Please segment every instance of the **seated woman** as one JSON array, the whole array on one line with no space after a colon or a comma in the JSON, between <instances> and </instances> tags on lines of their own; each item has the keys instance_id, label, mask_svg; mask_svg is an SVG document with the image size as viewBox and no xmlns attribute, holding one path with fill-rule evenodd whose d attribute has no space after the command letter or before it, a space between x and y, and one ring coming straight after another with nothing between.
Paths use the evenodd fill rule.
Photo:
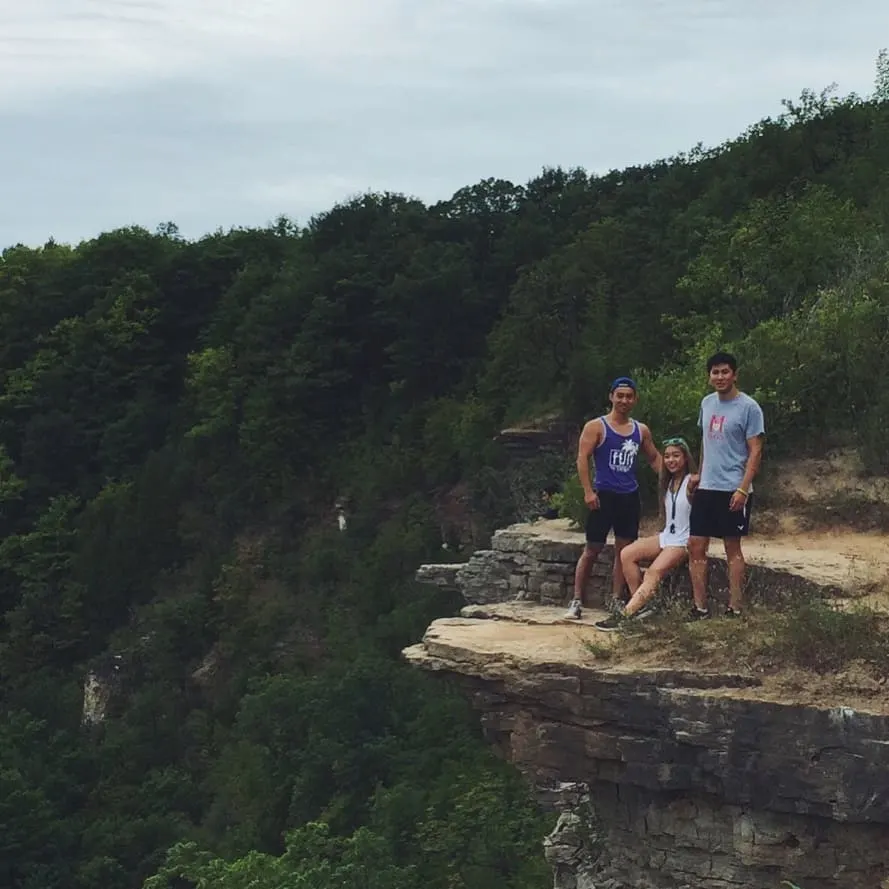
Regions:
<instances>
[{"instance_id":1,"label":"seated woman","mask_svg":"<svg viewBox=\"0 0 889 889\"><path fill-rule=\"evenodd\" d=\"M640 619L651 614L649 603L656 593L659 582L668 573L686 561L690 527L691 495L688 491L688 477L698 471L687 442L681 438L670 438L665 441L659 483L661 499L661 515L665 528L657 535L640 539L625 547L621 553L621 564L632 597L623 610L595 624L599 630L614 631L628 618ZM651 561L643 582L639 562L644 560Z\"/></svg>"}]
</instances>

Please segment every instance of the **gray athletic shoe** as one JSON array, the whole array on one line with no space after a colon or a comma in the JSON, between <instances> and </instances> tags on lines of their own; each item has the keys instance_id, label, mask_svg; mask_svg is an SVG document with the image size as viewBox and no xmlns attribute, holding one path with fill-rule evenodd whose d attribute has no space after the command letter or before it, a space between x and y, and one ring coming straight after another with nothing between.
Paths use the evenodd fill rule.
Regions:
<instances>
[{"instance_id":1,"label":"gray athletic shoe","mask_svg":"<svg viewBox=\"0 0 889 889\"><path fill-rule=\"evenodd\" d=\"M582 607L580 599L573 599L567 611L564 615L564 619L580 620L582 617Z\"/></svg>"}]
</instances>

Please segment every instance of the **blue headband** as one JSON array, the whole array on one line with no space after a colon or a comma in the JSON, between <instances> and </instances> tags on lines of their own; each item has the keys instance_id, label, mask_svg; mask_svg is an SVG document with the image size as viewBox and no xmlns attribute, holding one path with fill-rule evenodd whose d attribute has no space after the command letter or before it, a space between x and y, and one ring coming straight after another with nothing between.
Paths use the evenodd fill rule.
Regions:
<instances>
[{"instance_id":1,"label":"blue headband","mask_svg":"<svg viewBox=\"0 0 889 889\"><path fill-rule=\"evenodd\" d=\"M636 389L636 383L629 377L618 377L611 384L610 392L614 392L618 387L626 387L631 388L635 393Z\"/></svg>"}]
</instances>

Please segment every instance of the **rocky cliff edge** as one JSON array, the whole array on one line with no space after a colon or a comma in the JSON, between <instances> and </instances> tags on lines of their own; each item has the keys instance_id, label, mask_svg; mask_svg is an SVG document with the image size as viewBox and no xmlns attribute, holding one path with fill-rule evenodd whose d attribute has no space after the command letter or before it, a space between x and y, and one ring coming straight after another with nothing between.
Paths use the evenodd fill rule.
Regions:
<instances>
[{"instance_id":1,"label":"rocky cliff edge","mask_svg":"<svg viewBox=\"0 0 889 889\"><path fill-rule=\"evenodd\" d=\"M560 814L556 828L544 843L558 889L762 889L794 883L803 889L877 889L889 873L889 686L878 668L852 663L831 671L814 672L783 665L764 655L771 606L787 609L814 597L828 597L843 607L862 594L872 595L883 569L853 550L817 550L750 540L750 595L760 605L743 626L721 619L685 627L666 616L638 635L603 634L590 625L602 614L590 609L581 623L562 621L571 570L584 541L563 522L541 522L498 531L490 547L459 566L423 566L418 578L459 588L469 603L459 617L434 621L421 642L403 653L412 665L458 682L479 712L486 738L529 777L542 801ZM592 582L589 596L601 598L608 568L606 552ZM666 601L683 599L688 580L680 574L665 592ZM724 569L718 556L711 567L713 589L724 595Z\"/></svg>"}]
</instances>

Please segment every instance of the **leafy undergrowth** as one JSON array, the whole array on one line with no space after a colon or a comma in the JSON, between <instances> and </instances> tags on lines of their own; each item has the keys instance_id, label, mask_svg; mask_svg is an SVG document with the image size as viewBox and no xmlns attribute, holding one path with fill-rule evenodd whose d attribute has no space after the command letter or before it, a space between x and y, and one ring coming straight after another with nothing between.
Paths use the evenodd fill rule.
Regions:
<instances>
[{"instance_id":1,"label":"leafy undergrowth","mask_svg":"<svg viewBox=\"0 0 889 889\"><path fill-rule=\"evenodd\" d=\"M589 639L584 641L583 645L588 654L595 659L599 661L606 661L611 660L614 656L616 651L615 646L609 643L600 642L594 639Z\"/></svg>"},{"instance_id":2,"label":"leafy undergrowth","mask_svg":"<svg viewBox=\"0 0 889 889\"><path fill-rule=\"evenodd\" d=\"M889 676L889 615L861 603L843 609L824 600L807 600L787 610L775 611L760 607L738 620L716 619L700 622L686 622L687 606L673 605L656 617L643 622L627 624L623 631L626 653L638 655L658 651L681 660L694 660L697 664L763 672L794 668L819 674L837 672L853 666L863 667L868 674L881 679Z\"/></svg>"}]
</instances>

